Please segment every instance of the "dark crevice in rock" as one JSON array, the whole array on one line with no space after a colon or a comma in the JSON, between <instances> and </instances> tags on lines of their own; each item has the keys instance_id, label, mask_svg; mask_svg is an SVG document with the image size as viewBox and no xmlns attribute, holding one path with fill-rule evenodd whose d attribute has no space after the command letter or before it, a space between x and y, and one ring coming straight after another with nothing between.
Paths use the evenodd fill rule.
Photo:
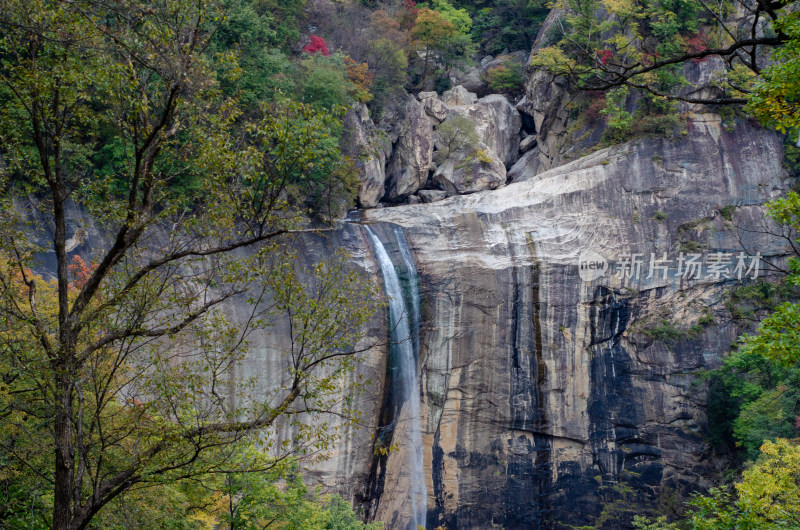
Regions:
<instances>
[{"instance_id":1,"label":"dark crevice in rock","mask_svg":"<svg viewBox=\"0 0 800 530\"><path fill-rule=\"evenodd\" d=\"M439 525L444 515L445 507L445 498L444 500L445 491L443 482L444 464L444 452L440 445L440 438L441 434L438 424L433 438L432 451L431 476L433 487L433 493L435 504L435 510L429 510L427 524L430 527L435 527Z\"/></svg>"},{"instance_id":2,"label":"dark crevice in rock","mask_svg":"<svg viewBox=\"0 0 800 530\"><path fill-rule=\"evenodd\" d=\"M512 365L509 402L512 414L510 428L531 433L533 437L521 436L509 440L509 459L506 469L507 479L503 495L506 500L503 525L512 528L528 525L541 528L550 517L549 501L551 484L550 461L550 437L542 433L546 428L543 398L541 390L546 368L542 359L542 334L539 293L540 271L533 244L528 234L524 235L524 245L515 240L515 234L507 231L508 249L512 261L511 276L512 304L511 347ZM528 249L529 255L526 259L516 255L519 248Z\"/></svg>"}]
</instances>

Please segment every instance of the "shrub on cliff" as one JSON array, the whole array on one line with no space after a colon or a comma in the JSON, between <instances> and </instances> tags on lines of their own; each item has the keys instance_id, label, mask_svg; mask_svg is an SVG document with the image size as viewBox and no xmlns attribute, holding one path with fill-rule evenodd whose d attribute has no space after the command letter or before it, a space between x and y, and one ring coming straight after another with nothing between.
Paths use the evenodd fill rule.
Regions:
<instances>
[{"instance_id":1,"label":"shrub on cliff","mask_svg":"<svg viewBox=\"0 0 800 530\"><path fill-rule=\"evenodd\" d=\"M484 78L492 92L509 95L513 97L522 93L524 88L524 83L523 68L518 64L512 61L505 61L502 65L496 66L486 71Z\"/></svg>"},{"instance_id":2,"label":"shrub on cliff","mask_svg":"<svg viewBox=\"0 0 800 530\"><path fill-rule=\"evenodd\" d=\"M466 149L474 150L479 142L479 137L476 131L475 124L469 119L464 116L456 114L448 118L436 127L435 131L438 149L443 159L451 154Z\"/></svg>"}]
</instances>

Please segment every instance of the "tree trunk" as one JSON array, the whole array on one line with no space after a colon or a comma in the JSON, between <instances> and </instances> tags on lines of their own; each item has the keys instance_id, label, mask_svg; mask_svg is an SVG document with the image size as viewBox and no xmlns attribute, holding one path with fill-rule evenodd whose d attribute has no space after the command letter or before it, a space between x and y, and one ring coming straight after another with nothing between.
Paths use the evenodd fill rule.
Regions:
<instances>
[{"instance_id":1,"label":"tree trunk","mask_svg":"<svg viewBox=\"0 0 800 530\"><path fill-rule=\"evenodd\" d=\"M71 504L74 468L72 425L72 412L71 367L68 363L61 363L61 371L58 375L54 432L56 445L55 450L54 500L53 517L53 530L66 530L70 527L72 516L72 508Z\"/></svg>"},{"instance_id":2,"label":"tree trunk","mask_svg":"<svg viewBox=\"0 0 800 530\"><path fill-rule=\"evenodd\" d=\"M55 454L53 522L54 530L65 530L70 528L74 508L73 503L74 469L74 445L72 427L73 412L72 408L74 381L76 368L75 357L75 342L69 321L69 312L68 297L69 279L66 246L66 233L65 190L60 167L60 144L54 144L56 166L53 173L48 173L48 166L44 167L49 180L53 197L53 211L55 225L54 248L57 260L59 319L58 345L53 366L55 374L55 390L54 403L55 407L54 428Z\"/></svg>"}]
</instances>

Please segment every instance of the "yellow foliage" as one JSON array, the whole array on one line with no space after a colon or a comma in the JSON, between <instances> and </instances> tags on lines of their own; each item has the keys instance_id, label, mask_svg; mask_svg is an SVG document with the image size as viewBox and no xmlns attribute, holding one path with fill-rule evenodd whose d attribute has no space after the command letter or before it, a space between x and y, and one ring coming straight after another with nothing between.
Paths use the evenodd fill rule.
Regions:
<instances>
[{"instance_id":1,"label":"yellow foliage","mask_svg":"<svg viewBox=\"0 0 800 530\"><path fill-rule=\"evenodd\" d=\"M629 59L639 59L642 57L642 53L635 48L632 44L638 40L638 31L634 28L631 29L630 35L621 33L617 33L607 40L610 46L614 48L619 53L626 53Z\"/></svg>"},{"instance_id":2,"label":"yellow foliage","mask_svg":"<svg viewBox=\"0 0 800 530\"><path fill-rule=\"evenodd\" d=\"M733 68L733 69L727 72L727 80L737 87L747 90L751 90L757 78L756 74L750 69L738 63Z\"/></svg>"},{"instance_id":3,"label":"yellow foliage","mask_svg":"<svg viewBox=\"0 0 800 530\"><path fill-rule=\"evenodd\" d=\"M421 8L418 13L415 25L411 32L412 37L423 45L429 47L436 47L444 42L455 34L456 30L455 26L436 11L425 8Z\"/></svg>"},{"instance_id":4,"label":"yellow foliage","mask_svg":"<svg viewBox=\"0 0 800 530\"><path fill-rule=\"evenodd\" d=\"M602 4L609 13L621 18L627 18L631 16L642 16L641 9L635 1L631 0L603 0Z\"/></svg>"},{"instance_id":5,"label":"yellow foliage","mask_svg":"<svg viewBox=\"0 0 800 530\"><path fill-rule=\"evenodd\" d=\"M475 152L475 156L481 163L490 164L495 160L489 155L485 149L477 149Z\"/></svg>"},{"instance_id":6,"label":"yellow foliage","mask_svg":"<svg viewBox=\"0 0 800 530\"><path fill-rule=\"evenodd\" d=\"M757 462L744 472L742 482L735 485L739 497L739 508L746 513L757 514L758 518L770 521L791 520L800 521L800 455L800 445L790 440L779 438L775 442L765 441L761 448L762 455Z\"/></svg>"},{"instance_id":7,"label":"yellow foliage","mask_svg":"<svg viewBox=\"0 0 800 530\"><path fill-rule=\"evenodd\" d=\"M534 67L543 68L555 74L570 72L575 69L576 65L575 60L567 56L562 49L554 46L550 46L541 49L535 53L531 59L530 66Z\"/></svg>"}]
</instances>

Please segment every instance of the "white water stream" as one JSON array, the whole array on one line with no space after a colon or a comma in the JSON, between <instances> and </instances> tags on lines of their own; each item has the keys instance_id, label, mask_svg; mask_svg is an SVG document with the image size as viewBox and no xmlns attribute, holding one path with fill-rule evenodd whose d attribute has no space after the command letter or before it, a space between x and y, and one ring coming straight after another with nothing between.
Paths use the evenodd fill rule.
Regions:
<instances>
[{"instance_id":1,"label":"white water stream","mask_svg":"<svg viewBox=\"0 0 800 530\"><path fill-rule=\"evenodd\" d=\"M402 403L402 407L397 424L403 421L405 437L398 443L411 446L398 453L406 460L402 467L408 471L410 480L409 497L413 515L412 527L425 526L427 507L427 491L424 474L420 418L420 399L415 352L415 343L418 339L420 305L417 273L405 237L398 226L395 233L404 265L408 272L412 305L410 312L404 300L402 288L396 269L383 244L374 232L366 225L367 232L372 240L377 260L380 268L389 302L389 327L391 332L390 355L395 361L396 371L394 375L398 401ZM396 428L396 433L401 430Z\"/></svg>"}]
</instances>

